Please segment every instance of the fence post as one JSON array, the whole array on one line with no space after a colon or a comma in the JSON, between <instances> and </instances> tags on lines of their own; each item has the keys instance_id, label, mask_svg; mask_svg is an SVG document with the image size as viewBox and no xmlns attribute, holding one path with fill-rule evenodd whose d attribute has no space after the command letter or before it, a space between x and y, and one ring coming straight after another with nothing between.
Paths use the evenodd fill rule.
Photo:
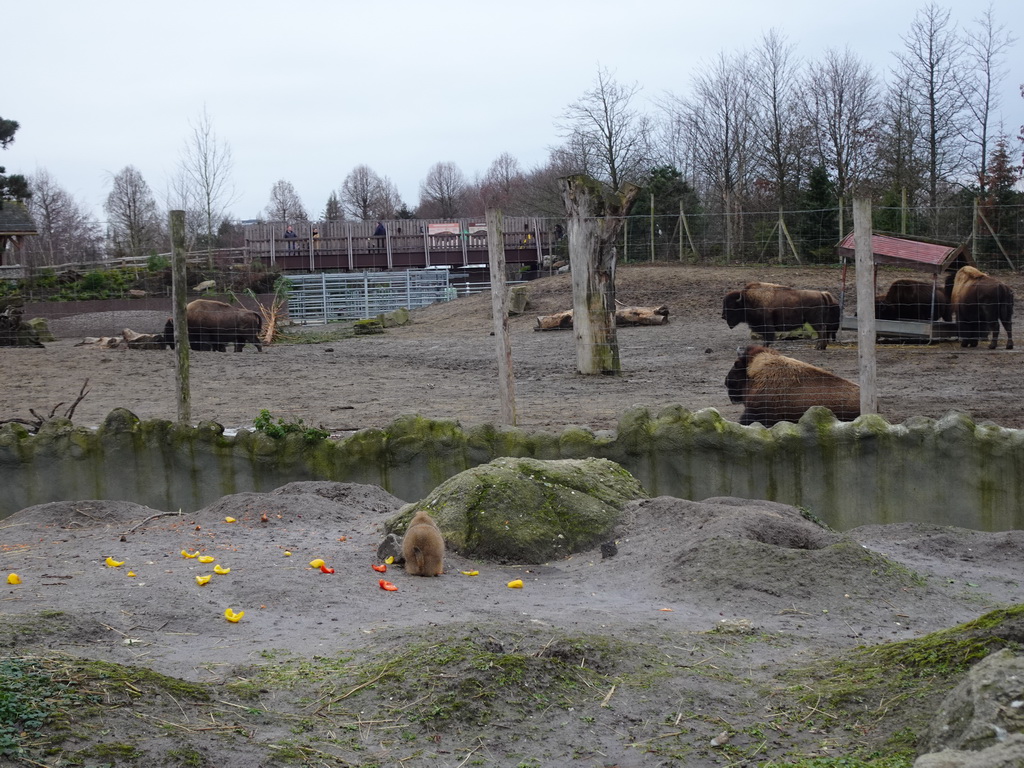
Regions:
<instances>
[{"instance_id":1,"label":"fence post","mask_svg":"<svg viewBox=\"0 0 1024 768\"><path fill-rule=\"evenodd\" d=\"M516 420L515 387L508 319L508 301L506 285L503 217L501 211L489 207L486 211L487 237L490 273L492 317L497 355L499 392L501 411L501 424L515 426Z\"/></svg>"},{"instance_id":2,"label":"fence post","mask_svg":"<svg viewBox=\"0 0 1024 768\"><path fill-rule=\"evenodd\" d=\"M874 307L874 265L872 235L872 216L871 201L869 197L855 197L853 207L855 247L855 260L858 314L858 354L860 385L860 405L862 414L877 414L876 368L876 329Z\"/></svg>"},{"instance_id":3,"label":"fence post","mask_svg":"<svg viewBox=\"0 0 1024 768\"><path fill-rule=\"evenodd\" d=\"M173 210L169 213L172 248L172 302L176 357L177 408L178 422L191 423L189 353L187 313L187 295L185 210Z\"/></svg>"}]
</instances>

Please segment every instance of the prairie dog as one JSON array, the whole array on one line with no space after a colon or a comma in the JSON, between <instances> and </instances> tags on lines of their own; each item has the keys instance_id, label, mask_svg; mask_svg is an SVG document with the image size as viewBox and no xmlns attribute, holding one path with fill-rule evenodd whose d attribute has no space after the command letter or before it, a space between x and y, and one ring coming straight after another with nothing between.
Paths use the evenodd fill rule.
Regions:
<instances>
[{"instance_id":1,"label":"prairie dog","mask_svg":"<svg viewBox=\"0 0 1024 768\"><path fill-rule=\"evenodd\" d=\"M436 524L427 512L421 510L416 513L410 523L403 540L402 549L406 572L412 575L427 576L440 576L443 572L443 561L445 546L443 537Z\"/></svg>"}]
</instances>

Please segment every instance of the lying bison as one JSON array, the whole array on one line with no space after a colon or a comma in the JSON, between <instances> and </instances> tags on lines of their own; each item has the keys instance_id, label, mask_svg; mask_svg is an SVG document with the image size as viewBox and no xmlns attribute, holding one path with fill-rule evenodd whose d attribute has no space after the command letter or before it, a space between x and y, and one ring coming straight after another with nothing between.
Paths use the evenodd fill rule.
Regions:
<instances>
[{"instance_id":1,"label":"lying bison","mask_svg":"<svg viewBox=\"0 0 1024 768\"><path fill-rule=\"evenodd\" d=\"M1000 321L1007 334L1006 349L1013 350L1012 323L1014 293L1007 285L971 266L964 266L947 279L947 288L951 285L950 294L953 311L956 317L957 329L961 347L977 347L980 340L991 338L988 349L997 349Z\"/></svg>"},{"instance_id":2,"label":"lying bison","mask_svg":"<svg viewBox=\"0 0 1024 768\"><path fill-rule=\"evenodd\" d=\"M774 341L777 333L798 329L808 323L818 334L817 349L825 349L829 340L834 341L840 324L841 309L835 297L827 291L796 289L771 283L751 282L742 289L727 293L723 302L722 318L733 328L744 322L769 345Z\"/></svg>"},{"instance_id":3,"label":"lying bison","mask_svg":"<svg viewBox=\"0 0 1024 768\"><path fill-rule=\"evenodd\" d=\"M258 312L216 301L198 298L187 305L187 316L189 345L191 349L198 351L226 351L227 344L234 344L236 352L241 352L246 343L253 344L259 353L263 350L260 335L262 328L262 319ZM175 336L173 321L168 318L163 335L165 343L173 347Z\"/></svg>"},{"instance_id":4,"label":"lying bison","mask_svg":"<svg viewBox=\"0 0 1024 768\"><path fill-rule=\"evenodd\" d=\"M924 280L909 278L900 278L893 281L884 295L875 296L876 319L885 320L901 320L922 321L951 320L951 308L947 293L944 289Z\"/></svg>"},{"instance_id":5,"label":"lying bison","mask_svg":"<svg viewBox=\"0 0 1024 768\"><path fill-rule=\"evenodd\" d=\"M767 428L781 421L797 421L811 406L823 406L831 410L839 420L849 421L860 415L860 393L858 385L815 366L783 355L773 349L758 345L751 345L742 351L726 377L725 384L731 402L745 406L740 423L746 426L758 421Z\"/></svg>"}]
</instances>

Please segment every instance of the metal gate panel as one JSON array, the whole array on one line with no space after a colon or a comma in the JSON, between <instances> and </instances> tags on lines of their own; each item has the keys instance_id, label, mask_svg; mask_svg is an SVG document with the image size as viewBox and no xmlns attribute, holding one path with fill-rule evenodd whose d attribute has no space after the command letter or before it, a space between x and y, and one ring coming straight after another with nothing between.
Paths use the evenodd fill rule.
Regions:
<instances>
[{"instance_id":1,"label":"metal gate panel","mask_svg":"<svg viewBox=\"0 0 1024 768\"><path fill-rule=\"evenodd\" d=\"M401 271L345 273L321 273L288 275L288 316L295 322L304 324L369 318L401 308L412 309L455 298L455 292L450 288L448 270L435 269Z\"/></svg>"}]
</instances>

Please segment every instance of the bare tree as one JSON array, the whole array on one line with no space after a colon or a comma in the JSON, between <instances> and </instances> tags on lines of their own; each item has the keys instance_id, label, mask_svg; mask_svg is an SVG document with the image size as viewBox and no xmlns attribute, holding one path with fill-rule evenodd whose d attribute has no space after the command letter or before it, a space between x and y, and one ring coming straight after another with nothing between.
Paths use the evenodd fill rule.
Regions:
<instances>
[{"instance_id":1,"label":"bare tree","mask_svg":"<svg viewBox=\"0 0 1024 768\"><path fill-rule=\"evenodd\" d=\"M911 96L905 79L895 79L889 86L887 96L881 105L877 127L878 135L875 147L876 156L875 169L878 186L887 191L893 203L905 192L912 204L927 186L926 177L927 162L924 153L924 117L915 100Z\"/></svg>"},{"instance_id":2,"label":"bare tree","mask_svg":"<svg viewBox=\"0 0 1024 768\"><path fill-rule=\"evenodd\" d=\"M358 165L345 177L340 190L340 198L344 212L347 216L364 221L373 220L376 213L378 199L380 192L381 179L368 165Z\"/></svg>"},{"instance_id":3,"label":"bare tree","mask_svg":"<svg viewBox=\"0 0 1024 768\"><path fill-rule=\"evenodd\" d=\"M105 206L113 249L118 254L136 257L156 248L163 232L156 201L150 188L138 170L130 164L112 177L112 189L105 202Z\"/></svg>"},{"instance_id":4,"label":"bare tree","mask_svg":"<svg viewBox=\"0 0 1024 768\"><path fill-rule=\"evenodd\" d=\"M759 116L755 123L762 154L761 160L765 175L772 183L776 206L781 208L791 203L798 186L806 147L806 130L800 103L798 68L793 46L777 30L772 29L763 36L761 43L751 57L750 79L754 96L754 106Z\"/></svg>"},{"instance_id":5,"label":"bare tree","mask_svg":"<svg viewBox=\"0 0 1024 768\"><path fill-rule=\"evenodd\" d=\"M964 169L965 154L966 112L964 99L965 61L965 48L949 18L950 13L933 2L918 12L907 35L902 37L904 50L895 54L899 63L898 76L906 82L910 94L923 117L928 200L937 218L940 190Z\"/></svg>"},{"instance_id":6,"label":"bare tree","mask_svg":"<svg viewBox=\"0 0 1024 768\"><path fill-rule=\"evenodd\" d=\"M464 209L467 184L465 177L458 165L451 161L435 163L429 170L426 177L420 185L420 200L418 209L421 218L455 218L462 214Z\"/></svg>"},{"instance_id":7,"label":"bare tree","mask_svg":"<svg viewBox=\"0 0 1024 768\"><path fill-rule=\"evenodd\" d=\"M824 60L809 66L804 86L807 117L817 144L816 149L820 162L834 179L836 194L841 197L851 193L856 183L869 177L871 159L874 155L873 139L879 106L879 87L877 79L868 66L847 48L842 52L832 49L826 51Z\"/></svg>"},{"instance_id":8,"label":"bare tree","mask_svg":"<svg viewBox=\"0 0 1024 768\"><path fill-rule=\"evenodd\" d=\"M491 163L480 184L480 195L485 208L489 207L499 209L508 214L516 214L521 212L525 178L517 159L508 152L504 152Z\"/></svg>"},{"instance_id":9,"label":"bare tree","mask_svg":"<svg viewBox=\"0 0 1024 768\"><path fill-rule=\"evenodd\" d=\"M28 181L32 196L25 202L38 230L38 237L27 238L24 248L26 263L36 266L52 265L65 263L97 261L102 257L102 235L99 222L63 188L57 184L44 168L29 176Z\"/></svg>"},{"instance_id":10,"label":"bare tree","mask_svg":"<svg viewBox=\"0 0 1024 768\"><path fill-rule=\"evenodd\" d=\"M405 206L397 187L389 177L385 176L380 179L376 209L374 219L391 219L398 218L399 213Z\"/></svg>"},{"instance_id":11,"label":"bare tree","mask_svg":"<svg viewBox=\"0 0 1024 768\"><path fill-rule=\"evenodd\" d=\"M265 209L270 220L289 223L296 221L308 221L308 216L299 197L291 183L283 179L275 183L271 191L270 200Z\"/></svg>"},{"instance_id":12,"label":"bare tree","mask_svg":"<svg viewBox=\"0 0 1024 768\"><path fill-rule=\"evenodd\" d=\"M566 142L562 151L577 159L576 172L591 175L609 184L614 191L618 191L625 182L633 182L640 178L648 168L651 156L650 142L651 120L634 107L634 98L641 88L638 84L624 85L616 82L607 69L599 68L593 88L567 107L559 125Z\"/></svg>"},{"instance_id":13,"label":"bare tree","mask_svg":"<svg viewBox=\"0 0 1024 768\"><path fill-rule=\"evenodd\" d=\"M1007 73L1002 61L1015 40L1006 29L1004 25L996 24L991 3L980 17L975 20L975 28L966 32L966 55L972 67L964 82L966 106L971 116L967 137L969 144L975 148L972 161L973 175L982 196L986 193L987 166L989 161L992 117L999 105L998 90Z\"/></svg>"},{"instance_id":14,"label":"bare tree","mask_svg":"<svg viewBox=\"0 0 1024 768\"><path fill-rule=\"evenodd\" d=\"M696 180L705 197L720 201L721 208L726 214L726 251L731 254L739 242L740 220L735 214L742 211L752 177L755 156L754 107L750 93L747 57L743 54L730 57L723 53L697 75L689 98L672 97L671 109L691 157Z\"/></svg>"},{"instance_id":15,"label":"bare tree","mask_svg":"<svg viewBox=\"0 0 1024 768\"><path fill-rule=\"evenodd\" d=\"M205 108L195 123L191 124L192 132L183 149L179 163L182 191L188 206L184 210L197 210L207 248L211 249L215 241L216 228L226 215L228 207L238 198L231 180L233 162L230 147L218 139L213 129L212 121Z\"/></svg>"}]
</instances>

